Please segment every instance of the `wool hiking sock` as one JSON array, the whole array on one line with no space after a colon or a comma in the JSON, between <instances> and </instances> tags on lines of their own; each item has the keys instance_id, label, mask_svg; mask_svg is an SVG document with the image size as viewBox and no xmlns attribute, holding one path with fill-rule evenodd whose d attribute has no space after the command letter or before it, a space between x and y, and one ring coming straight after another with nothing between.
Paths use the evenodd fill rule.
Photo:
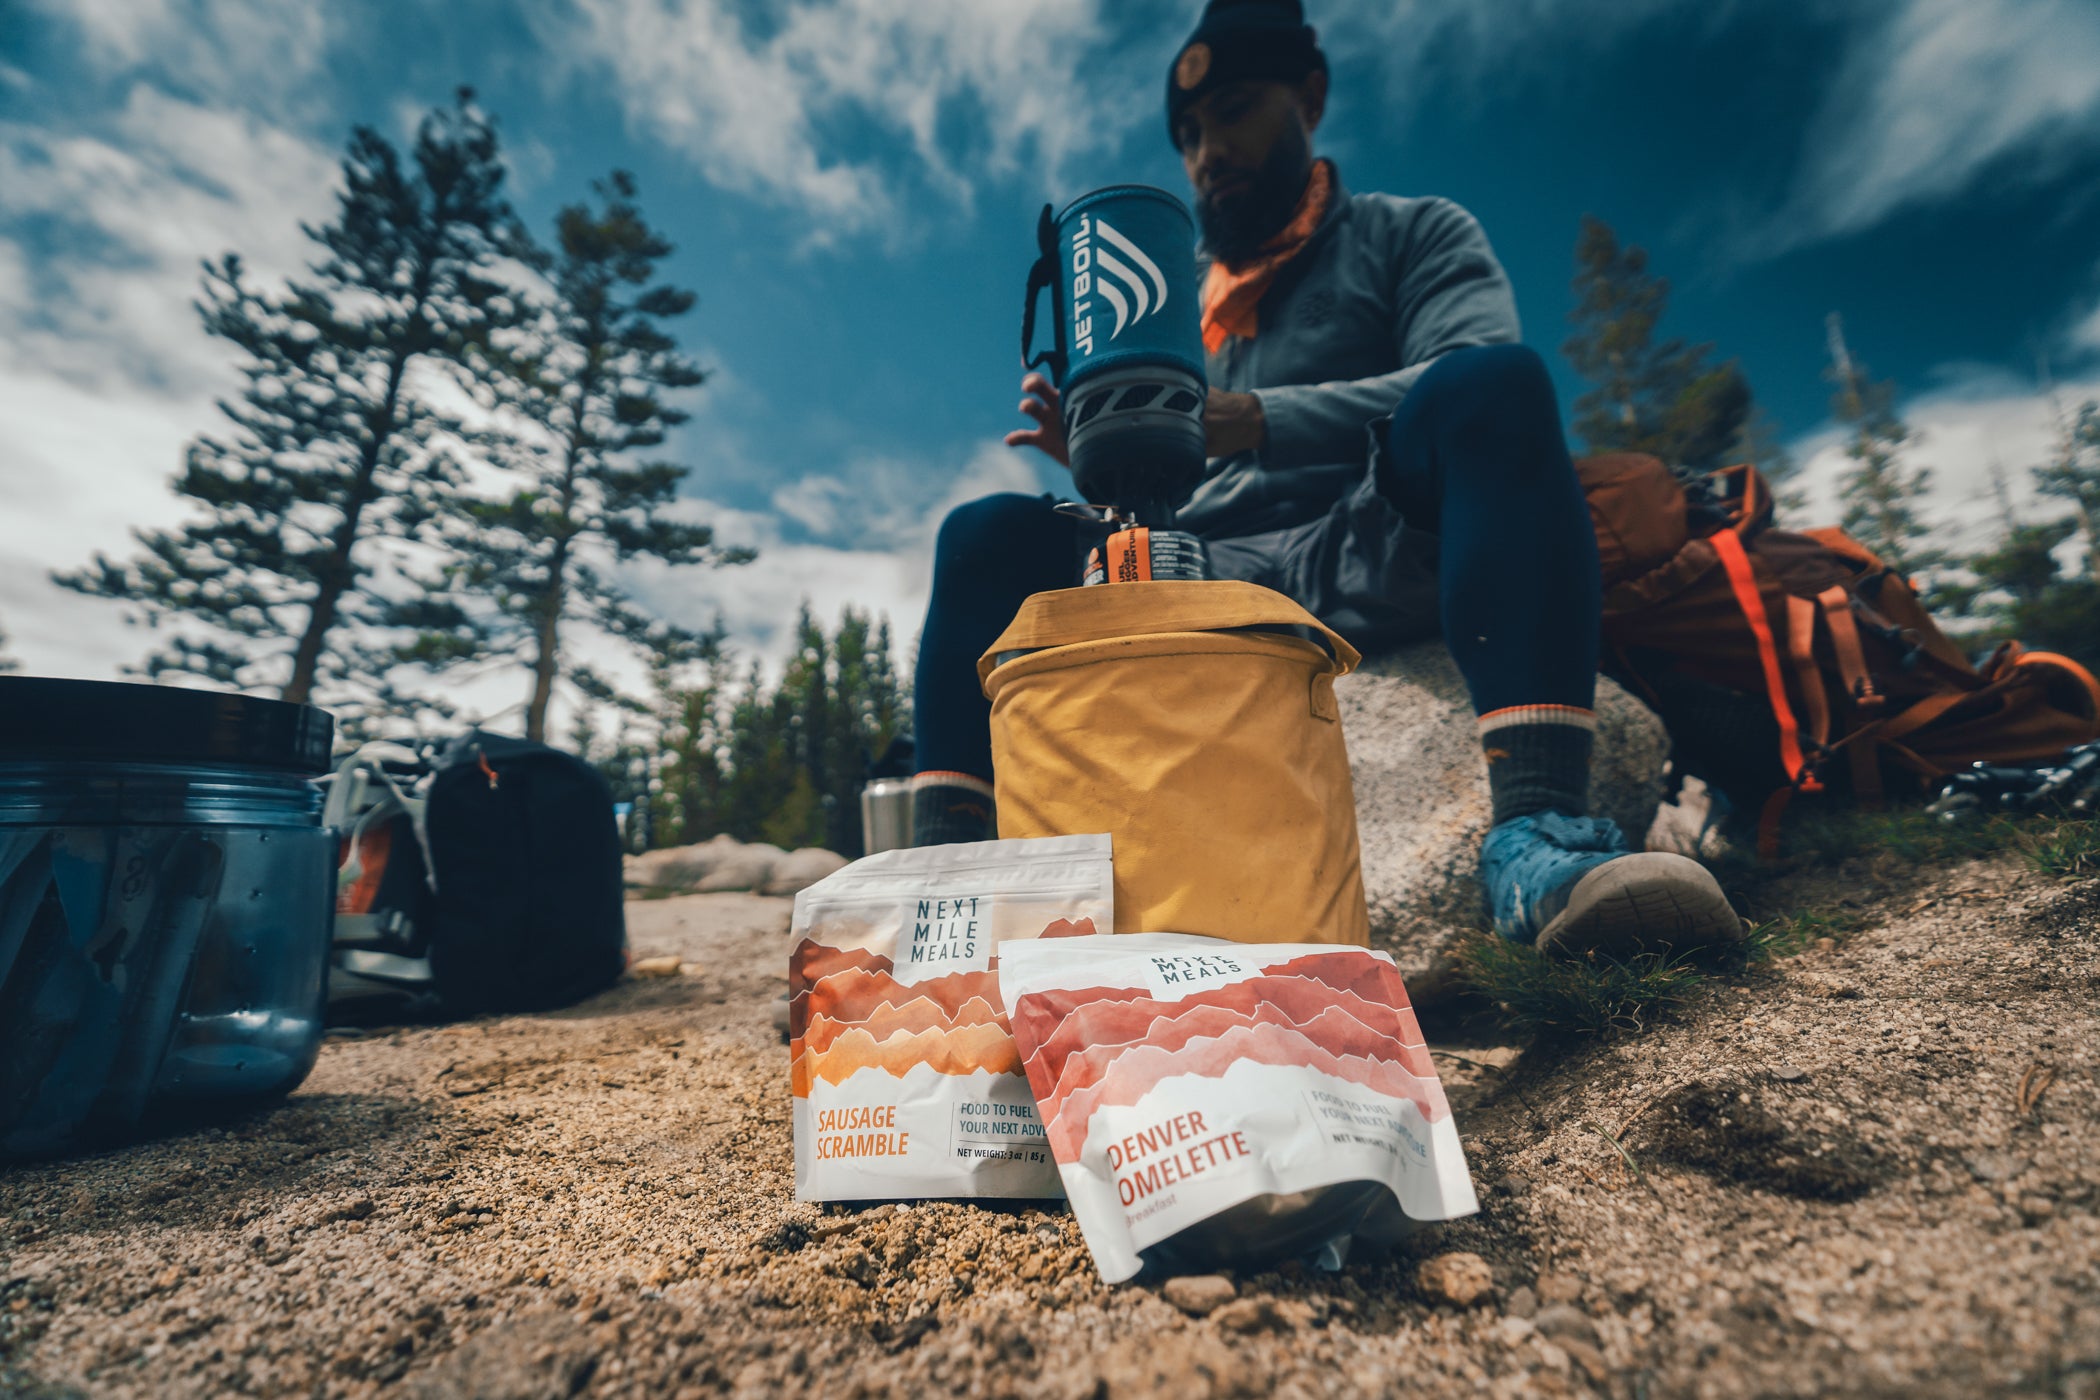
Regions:
<instances>
[{"instance_id":1,"label":"wool hiking sock","mask_svg":"<svg viewBox=\"0 0 2100 1400\"><path fill-rule=\"evenodd\" d=\"M993 785L984 780L962 772L935 771L916 774L913 779L913 847L992 840L995 836Z\"/></svg>"},{"instance_id":2,"label":"wool hiking sock","mask_svg":"<svg viewBox=\"0 0 2100 1400\"><path fill-rule=\"evenodd\" d=\"M1550 809L1575 817L1587 814L1590 763L1596 718L1593 710L1566 705L1536 704L1501 708L1478 717L1479 732L1488 767L1493 821L1497 825L1514 818Z\"/></svg>"}]
</instances>

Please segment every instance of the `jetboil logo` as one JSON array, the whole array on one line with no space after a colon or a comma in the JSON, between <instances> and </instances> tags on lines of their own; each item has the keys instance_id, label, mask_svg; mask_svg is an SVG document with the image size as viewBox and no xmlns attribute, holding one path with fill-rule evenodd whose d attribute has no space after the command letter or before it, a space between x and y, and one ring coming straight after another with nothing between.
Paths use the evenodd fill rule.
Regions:
<instances>
[{"instance_id":1,"label":"jetboil logo","mask_svg":"<svg viewBox=\"0 0 2100 1400\"><path fill-rule=\"evenodd\" d=\"M1093 353L1096 296L1113 313L1114 323L1107 336L1113 341L1125 329L1162 309L1169 291L1162 270L1141 248L1107 222L1082 213L1074 232L1071 257L1073 321L1073 343L1080 355Z\"/></svg>"}]
</instances>

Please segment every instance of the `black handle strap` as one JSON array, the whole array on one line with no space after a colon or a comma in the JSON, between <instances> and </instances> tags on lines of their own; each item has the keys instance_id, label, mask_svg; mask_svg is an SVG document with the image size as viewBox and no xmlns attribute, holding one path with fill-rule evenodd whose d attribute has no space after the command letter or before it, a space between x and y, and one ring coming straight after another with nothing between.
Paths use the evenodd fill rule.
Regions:
<instances>
[{"instance_id":1,"label":"black handle strap","mask_svg":"<svg viewBox=\"0 0 2100 1400\"><path fill-rule=\"evenodd\" d=\"M1039 255L1029 272L1021 334L1021 358L1026 369L1048 368L1053 383L1061 387L1067 364L1066 326L1061 301L1057 251L1057 229L1051 205L1046 204L1040 215L1037 232ZM1038 297L1046 287L1051 293L1054 347L1036 353L1033 348Z\"/></svg>"}]
</instances>

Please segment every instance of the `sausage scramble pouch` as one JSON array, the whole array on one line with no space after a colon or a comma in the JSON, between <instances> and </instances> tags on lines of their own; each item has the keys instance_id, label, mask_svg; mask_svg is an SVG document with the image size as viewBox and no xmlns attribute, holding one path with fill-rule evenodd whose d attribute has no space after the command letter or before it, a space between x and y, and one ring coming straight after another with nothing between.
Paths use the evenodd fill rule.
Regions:
<instances>
[{"instance_id":1,"label":"sausage scramble pouch","mask_svg":"<svg viewBox=\"0 0 2100 1400\"><path fill-rule=\"evenodd\" d=\"M1111 840L1104 834L897 849L858 860L796 895L789 969L793 1121L797 1198L808 1201L957 1197L1056 1197L1063 1192L999 995L999 958L1025 939L1092 934L1113 927Z\"/></svg>"},{"instance_id":2,"label":"sausage scramble pouch","mask_svg":"<svg viewBox=\"0 0 2100 1400\"><path fill-rule=\"evenodd\" d=\"M1146 933L1063 939L1015 946L1003 953L999 980L1023 1060L1072 1207L1104 1281L1122 1282L1149 1265L1154 1273L1237 1266L1310 1255L1338 1262L1354 1234L1390 1234L1410 1220L1443 1220L1471 1213L1478 1205L1452 1116L1396 968L1386 953L1326 944L1246 944L1190 935Z\"/></svg>"}]
</instances>

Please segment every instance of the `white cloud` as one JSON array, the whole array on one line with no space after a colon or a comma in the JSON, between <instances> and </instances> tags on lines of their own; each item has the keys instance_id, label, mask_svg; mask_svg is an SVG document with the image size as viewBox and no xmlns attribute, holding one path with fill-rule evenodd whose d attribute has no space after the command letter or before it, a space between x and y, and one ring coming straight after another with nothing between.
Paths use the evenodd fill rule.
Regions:
<instances>
[{"instance_id":1,"label":"white cloud","mask_svg":"<svg viewBox=\"0 0 2100 1400\"><path fill-rule=\"evenodd\" d=\"M803 0L777 9L770 28L756 30L733 0L575 0L560 11L537 10L543 42L551 53L577 55L588 82L614 75L630 122L680 149L713 183L811 215L818 241L857 231L892 229L900 217L898 169L865 149L872 131L909 149L911 173L948 199L967 204L976 176L1012 171L1029 158L1051 178L1074 153L1115 143L1140 108L1130 100L1130 85L1104 81L1121 67L1096 53L1104 28L1105 0ZM973 114L966 124L947 120L957 111Z\"/></svg>"},{"instance_id":2,"label":"white cloud","mask_svg":"<svg viewBox=\"0 0 2100 1400\"><path fill-rule=\"evenodd\" d=\"M707 626L719 612L737 644L774 664L785 657L797 604L807 599L817 617L830 621L846 604L889 618L901 658L918 634L930 591L933 545L941 522L955 506L996 492L1040 493L1042 486L1028 457L996 442L985 442L957 467L874 459L840 476L810 476L781 489L774 498L775 514L740 511L699 499L682 503L697 518L713 524L721 543L757 549L755 562L707 574L641 565L626 575L647 604L686 626ZM821 537L815 541L787 541L782 530L783 518Z\"/></svg>"},{"instance_id":3,"label":"white cloud","mask_svg":"<svg viewBox=\"0 0 2100 1400\"><path fill-rule=\"evenodd\" d=\"M1951 372L1941 387L1902 403L1903 418L1920 435L1908 458L1932 470L1932 495L1924 515L1952 548L1977 549L1986 545L2001 523L1993 482L1993 471L2002 471L2015 509L2023 519L2037 520L2064 513L2061 503L2040 499L2032 489L2031 469L2048 461L2057 440L2059 413L2089 399L2100 399L2100 373L2090 373L2056 384L2053 395L1996 369L1964 368ZM1796 519L1811 526L1835 523L1843 511L1837 500L1837 482L1854 465L1844 453L1845 433L1828 424L1790 445L1802 468L1798 483L1806 499Z\"/></svg>"},{"instance_id":4,"label":"white cloud","mask_svg":"<svg viewBox=\"0 0 2100 1400\"><path fill-rule=\"evenodd\" d=\"M2013 178L2038 179L2061 173L2065 160L2089 158L2100 145L2100 7L2087 0L1902 0L1881 23L1855 32L1851 49L1807 135L1793 195L1777 216L1755 238L1756 251L1767 254L1872 227L1901 209L1958 197L1993 168Z\"/></svg>"},{"instance_id":5,"label":"white cloud","mask_svg":"<svg viewBox=\"0 0 2100 1400\"><path fill-rule=\"evenodd\" d=\"M76 28L91 64L106 74L155 73L175 88L194 96L236 101L247 107L280 111L303 106L316 98L313 79L321 71L331 33L330 6L271 0L31 0Z\"/></svg>"},{"instance_id":6,"label":"white cloud","mask_svg":"<svg viewBox=\"0 0 2100 1400\"><path fill-rule=\"evenodd\" d=\"M116 606L65 594L47 581L49 569L79 567L95 550L124 553L130 526L170 524L180 510L167 486L186 440L217 423L212 397L235 384L229 351L204 335L193 307L199 260L238 248L264 277L290 273L307 253L297 223L325 215L335 166L329 153L259 118L197 106L140 83L114 118L94 131L0 125L0 185L9 195L0 217L0 502L0 615L24 664L43 673L106 678L147 649L143 638L121 626ZM46 226L28 245L33 224Z\"/></svg>"}]
</instances>

